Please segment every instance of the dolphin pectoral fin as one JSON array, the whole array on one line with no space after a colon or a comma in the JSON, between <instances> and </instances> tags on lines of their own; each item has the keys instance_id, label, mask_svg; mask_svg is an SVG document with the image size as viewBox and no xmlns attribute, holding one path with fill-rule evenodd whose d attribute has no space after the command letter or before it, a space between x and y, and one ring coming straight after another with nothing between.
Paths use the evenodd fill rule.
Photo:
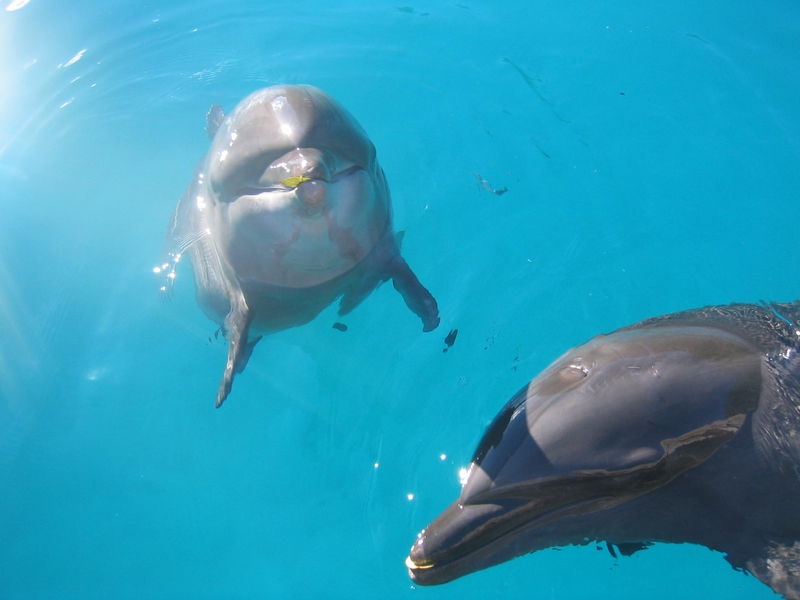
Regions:
<instances>
[{"instance_id":1,"label":"dolphin pectoral fin","mask_svg":"<svg viewBox=\"0 0 800 600\"><path fill-rule=\"evenodd\" d=\"M404 232L394 233L390 231L384 234L360 267L363 275L358 284L347 290L340 301L339 315L346 315L362 302L378 286L385 281L392 279L394 287L402 296L407 306L422 319L424 333L436 328L440 322L436 300L420 282L400 254L400 247Z\"/></svg>"},{"instance_id":2,"label":"dolphin pectoral fin","mask_svg":"<svg viewBox=\"0 0 800 600\"><path fill-rule=\"evenodd\" d=\"M402 296L407 306L423 320L423 332L429 332L436 328L440 321L437 302L430 293L420 282L403 258L398 254L392 262L390 273L394 287Z\"/></svg>"},{"instance_id":3,"label":"dolphin pectoral fin","mask_svg":"<svg viewBox=\"0 0 800 600\"><path fill-rule=\"evenodd\" d=\"M169 302L174 294L174 288L178 265L187 250L202 240L208 235L207 230L188 233L182 237L172 240L171 246L165 248L160 264L153 269L153 272L163 276L163 283L159 289L159 293L162 299Z\"/></svg>"},{"instance_id":4,"label":"dolphin pectoral fin","mask_svg":"<svg viewBox=\"0 0 800 600\"><path fill-rule=\"evenodd\" d=\"M247 342L249 330L252 319L252 314L243 297L239 295L225 320L225 328L228 333L228 357L225 370L221 381L215 404L218 409L222 405L230 393L235 375L242 372L252 352L253 348L260 338L255 339L251 344Z\"/></svg>"},{"instance_id":5,"label":"dolphin pectoral fin","mask_svg":"<svg viewBox=\"0 0 800 600\"><path fill-rule=\"evenodd\" d=\"M239 374L242 373L248 362L252 354L253 350L257 343L261 340L263 336L259 336L252 340L247 342L245 346L244 355L239 361L236 365L235 374Z\"/></svg>"},{"instance_id":6,"label":"dolphin pectoral fin","mask_svg":"<svg viewBox=\"0 0 800 600\"><path fill-rule=\"evenodd\" d=\"M153 268L153 272L161 278L159 292L163 300L170 300L174 292L174 286L178 264L187 251L191 249L209 234L203 215L199 213L192 199L196 194L197 182L197 175L195 179L178 202L174 210L162 248L158 264Z\"/></svg>"},{"instance_id":7,"label":"dolphin pectoral fin","mask_svg":"<svg viewBox=\"0 0 800 600\"><path fill-rule=\"evenodd\" d=\"M218 104L213 104L210 108L206 115L206 132L208 137L213 140L223 121L225 116L222 106Z\"/></svg>"}]
</instances>

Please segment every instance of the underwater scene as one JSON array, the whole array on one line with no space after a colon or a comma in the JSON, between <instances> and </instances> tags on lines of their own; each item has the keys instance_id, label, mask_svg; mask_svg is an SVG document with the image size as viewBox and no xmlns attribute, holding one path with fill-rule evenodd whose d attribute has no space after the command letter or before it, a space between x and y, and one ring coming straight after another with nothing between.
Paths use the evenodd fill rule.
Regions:
<instances>
[{"instance_id":1,"label":"underwater scene","mask_svg":"<svg viewBox=\"0 0 800 600\"><path fill-rule=\"evenodd\" d=\"M0 25L0 598L247 599L251 598L594 599L800 598L800 393L800 282L797 265L800 195L800 10L795 2L474 1L196 2L1 0ZM655 398L676 408L641 408L643 398ZM650 428L638 438L630 431L636 418ZM681 313L598 338L653 317ZM748 307L681 312L735 303Z\"/></svg>"}]
</instances>

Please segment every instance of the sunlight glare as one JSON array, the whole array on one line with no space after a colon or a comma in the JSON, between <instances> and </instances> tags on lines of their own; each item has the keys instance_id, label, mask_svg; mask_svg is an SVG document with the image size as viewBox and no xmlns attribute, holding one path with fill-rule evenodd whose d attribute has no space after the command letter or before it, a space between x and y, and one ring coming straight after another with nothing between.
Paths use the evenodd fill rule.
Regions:
<instances>
[{"instance_id":1,"label":"sunlight glare","mask_svg":"<svg viewBox=\"0 0 800 600\"><path fill-rule=\"evenodd\" d=\"M6 7L6 11L14 11L19 9L27 5L30 0L12 0L12 2Z\"/></svg>"},{"instance_id":2,"label":"sunlight glare","mask_svg":"<svg viewBox=\"0 0 800 600\"><path fill-rule=\"evenodd\" d=\"M458 475L460 483L463 487L466 483L468 479L470 474L470 470L467 469L462 467L459 471Z\"/></svg>"}]
</instances>

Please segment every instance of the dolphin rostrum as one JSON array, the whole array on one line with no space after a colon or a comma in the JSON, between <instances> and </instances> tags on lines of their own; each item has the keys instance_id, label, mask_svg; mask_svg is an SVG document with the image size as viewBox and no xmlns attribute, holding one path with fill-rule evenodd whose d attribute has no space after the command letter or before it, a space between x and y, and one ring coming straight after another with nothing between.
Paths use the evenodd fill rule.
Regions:
<instances>
[{"instance_id":1,"label":"dolphin rostrum","mask_svg":"<svg viewBox=\"0 0 800 600\"><path fill-rule=\"evenodd\" d=\"M411 579L422 585L440 584L528 553L551 547L606 541L628 554L654 542L699 544L723 553L734 568L747 570L787 599L800 599L800 301L788 304L738 304L697 309L650 319L593 339L563 355L515 395L489 426L474 454L459 498L419 534L406 561Z\"/></svg>"},{"instance_id":2,"label":"dolphin rostrum","mask_svg":"<svg viewBox=\"0 0 800 600\"><path fill-rule=\"evenodd\" d=\"M330 96L315 87L284 85L262 89L243 99L227 117L218 106L209 111L207 132L213 136L210 149L198 165L193 180L176 207L168 230L162 262L154 271L165 276L162 292L171 295L177 264L187 254L193 267L198 303L208 317L220 324L229 344L228 359L216 399L218 408L229 394L234 377L244 369L256 343L264 335L309 322L340 296L339 315L350 312L383 282L391 279L410 309L421 318L425 332L439 325L437 303L400 255L400 236L393 232L390 196L385 176L377 160L375 148L354 118Z\"/></svg>"}]
</instances>

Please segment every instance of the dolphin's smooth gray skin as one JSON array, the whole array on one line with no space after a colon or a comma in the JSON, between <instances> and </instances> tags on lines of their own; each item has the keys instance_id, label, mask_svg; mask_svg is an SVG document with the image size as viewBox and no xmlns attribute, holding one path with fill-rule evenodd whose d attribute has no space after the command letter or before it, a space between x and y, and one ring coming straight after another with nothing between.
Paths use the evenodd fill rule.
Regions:
<instances>
[{"instance_id":1,"label":"dolphin's smooth gray skin","mask_svg":"<svg viewBox=\"0 0 800 600\"><path fill-rule=\"evenodd\" d=\"M176 207L168 230L162 262L154 271L167 277L161 291L171 294L178 262L187 254L194 270L198 304L208 317L220 324L229 342L228 360L215 402L218 408L229 394L235 374L242 372L260 336L309 322L337 298L341 297L339 314L349 313L381 283L390 279L411 310L423 320L423 331L430 331L439 324L437 303L400 255L400 237L393 232L390 196L384 174L378 163L375 148L354 118L330 96L315 87L284 85L262 89L242 100L227 118L218 105L209 110L207 131L213 138L210 149L198 166L191 184Z\"/></svg>"},{"instance_id":2,"label":"dolphin's smooth gray skin","mask_svg":"<svg viewBox=\"0 0 800 600\"><path fill-rule=\"evenodd\" d=\"M411 579L422 585L439 584L543 548L606 541L629 553L655 542L699 544L724 553L734 568L746 570L787 598L800 599L800 302L788 304L734 305L699 309L656 318L593 339L563 355L513 397L488 428L475 453L459 498L420 533L406 561Z\"/></svg>"}]
</instances>

